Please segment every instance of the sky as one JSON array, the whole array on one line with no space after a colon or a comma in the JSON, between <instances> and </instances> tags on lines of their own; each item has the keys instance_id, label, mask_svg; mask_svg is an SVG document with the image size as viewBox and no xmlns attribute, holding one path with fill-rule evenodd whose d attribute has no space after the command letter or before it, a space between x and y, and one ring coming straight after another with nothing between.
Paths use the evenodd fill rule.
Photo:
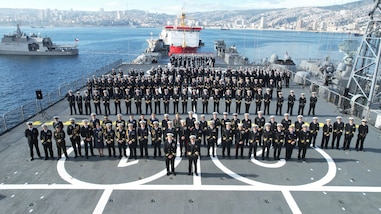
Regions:
<instances>
[{"instance_id":1,"label":"sky","mask_svg":"<svg viewBox=\"0 0 381 214\"><path fill-rule=\"evenodd\" d=\"M74 10L97 11L102 8L107 11L126 10L131 10L135 9L153 12L172 14L178 14L182 7L184 7L186 12L200 12L222 10L260 9L287 8L310 6L317 6L338 5L357 1L359 0L227 0L223 1L219 0L140 0L142 1L136 0L37 0L33 1L29 0L0 0L0 8L21 8L44 9Z\"/></svg>"}]
</instances>

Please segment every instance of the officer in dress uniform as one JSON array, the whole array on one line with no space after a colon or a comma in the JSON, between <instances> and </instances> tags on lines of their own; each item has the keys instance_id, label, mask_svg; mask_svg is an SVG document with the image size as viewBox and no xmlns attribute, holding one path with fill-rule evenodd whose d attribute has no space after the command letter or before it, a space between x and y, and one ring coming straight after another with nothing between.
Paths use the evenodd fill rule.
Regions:
<instances>
[{"instance_id":1,"label":"officer in dress uniform","mask_svg":"<svg viewBox=\"0 0 381 214\"><path fill-rule=\"evenodd\" d=\"M197 105L198 97L197 90L195 89L192 90L191 98L191 102L192 110L195 112L197 112Z\"/></svg>"},{"instance_id":2,"label":"officer in dress uniform","mask_svg":"<svg viewBox=\"0 0 381 214\"><path fill-rule=\"evenodd\" d=\"M122 123L118 123L117 126L115 133L116 139L117 145L118 143L119 154L119 158L122 158L122 154L126 157L127 157L126 148L127 136L126 130L124 128Z\"/></svg>"},{"instance_id":3,"label":"officer in dress uniform","mask_svg":"<svg viewBox=\"0 0 381 214\"><path fill-rule=\"evenodd\" d=\"M159 128L159 123L158 121L154 121L153 124L153 128L151 130L151 140L154 147L154 158L158 157L156 156L162 157L161 152L162 135L162 131L160 127Z\"/></svg>"},{"instance_id":4,"label":"officer in dress uniform","mask_svg":"<svg viewBox=\"0 0 381 214\"><path fill-rule=\"evenodd\" d=\"M95 109L96 114L98 114L98 110L99 110L99 114L102 114L102 111L100 106L100 102L101 98L97 90L94 91L93 100L95 108Z\"/></svg>"},{"instance_id":5,"label":"officer in dress uniform","mask_svg":"<svg viewBox=\"0 0 381 214\"><path fill-rule=\"evenodd\" d=\"M94 147L98 149L99 157L103 157L104 141L104 131L101 126L100 123L96 123L96 125L94 131L93 130L94 136Z\"/></svg>"},{"instance_id":6,"label":"officer in dress uniform","mask_svg":"<svg viewBox=\"0 0 381 214\"><path fill-rule=\"evenodd\" d=\"M174 91L172 95L173 103L173 114L174 114L179 112L179 104L180 94L178 92L178 88L176 88L178 87L174 88Z\"/></svg>"},{"instance_id":7,"label":"officer in dress uniform","mask_svg":"<svg viewBox=\"0 0 381 214\"><path fill-rule=\"evenodd\" d=\"M302 125L304 124L303 117L302 115L298 115L297 118L297 122L296 120L294 124L295 126L295 131L299 138L299 134L302 130Z\"/></svg>"},{"instance_id":8,"label":"officer in dress uniform","mask_svg":"<svg viewBox=\"0 0 381 214\"><path fill-rule=\"evenodd\" d=\"M69 121L70 121L70 125L67 126L67 134L68 134L74 151L75 157L76 159L78 156L82 156L81 150L80 133L80 125L76 124L74 118L70 118Z\"/></svg>"},{"instance_id":9,"label":"officer in dress uniform","mask_svg":"<svg viewBox=\"0 0 381 214\"><path fill-rule=\"evenodd\" d=\"M257 113L257 117L254 119L254 123L258 125L258 131L259 131L261 136L263 136L263 131L265 123L265 117L264 119L262 111L258 111ZM259 145L260 147L262 144L261 145L262 141L262 140L260 140Z\"/></svg>"},{"instance_id":10,"label":"officer in dress uniform","mask_svg":"<svg viewBox=\"0 0 381 214\"><path fill-rule=\"evenodd\" d=\"M299 135L299 142L298 159L303 159L304 162L306 160L305 157L308 146L309 148L310 142L310 133L307 129L307 125L305 124L303 124L302 127L302 129Z\"/></svg>"},{"instance_id":11,"label":"officer in dress uniform","mask_svg":"<svg viewBox=\"0 0 381 214\"><path fill-rule=\"evenodd\" d=\"M112 128L112 123L106 123L106 127L104 136L105 138L105 140L108 150L109 157L116 157L115 150L115 132Z\"/></svg>"},{"instance_id":12,"label":"officer in dress uniform","mask_svg":"<svg viewBox=\"0 0 381 214\"><path fill-rule=\"evenodd\" d=\"M62 155L62 151L67 159L68 157L68 155L66 150L65 137L65 133L61 128L60 126L57 126L55 130L53 135L56 142L57 149L58 155L57 161L58 159L59 161Z\"/></svg>"},{"instance_id":13,"label":"officer in dress uniform","mask_svg":"<svg viewBox=\"0 0 381 214\"><path fill-rule=\"evenodd\" d=\"M312 145L312 147L315 147L316 139L318 133L320 128L319 126L318 119L317 117L313 117L313 121L311 122L309 126L310 136L310 141Z\"/></svg>"},{"instance_id":14,"label":"officer in dress uniform","mask_svg":"<svg viewBox=\"0 0 381 214\"><path fill-rule=\"evenodd\" d=\"M264 105L264 114L267 115L265 114L269 115L270 113L269 114L270 105L272 97L271 91L272 91L269 87L268 89L267 87L266 92L263 97Z\"/></svg>"},{"instance_id":15,"label":"officer in dress uniform","mask_svg":"<svg viewBox=\"0 0 381 214\"><path fill-rule=\"evenodd\" d=\"M108 95L108 91L106 90L103 91L102 101L104 106L105 112L106 115L111 114L110 109L110 96Z\"/></svg>"},{"instance_id":16,"label":"officer in dress uniform","mask_svg":"<svg viewBox=\"0 0 381 214\"><path fill-rule=\"evenodd\" d=\"M166 163L167 175L168 177L171 173L175 176L176 176L175 169L175 159L176 155L177 145L174 139L173 138L174 135L171 133L167 133L167 138L164 144L164 151L166 158Z\"/></svg>"},{"instance_id":17,"label":"officer in dress uniform","mask_svg":"<svg viewBox=\"0 0 381 214\"><path fill-rule=\"evenodd\" d=\"M183 148L185 148L185 153L184 151L185 157L187 153L188 141L190 135L190 131L186 125L186 121L184 120L182 120L180 121L181 125L179 129L178 136L179 134L180 151L180 157L182 157L183 153Z\"/></svg>"},{"instance_id":18,"label":"officer in dress uniform","mask_svg":"<svg viewBox=\"0 0 381 214\"><path fill-rule=\"evenodd\" d=\"M91 112L91 97L88 93L88 91L84 91L84 95L83 100L85 104L85 111L86 115L89 115Z\"/></svg>"},{"instance_id":19,"label":"officer in dress uniform","mask_svg":"<svg viewBox=\"0 0 381 214\"><path fill-rule=\"evenodd\" d=\"M115 111L115 115L119 114L118 113L118 109L119 109L119 113L122 113L121 107L121 103L122 95L119 89L119 88L116 87L113 95L114 101Z\"/></svg>"},{"instance_id":20,"label":"officer in dress uniform","mask_svg":"<svg viewBox=\"0 0 381 214\"><path fill-rule=\"evenodd\" d=\"M256 108L255 112L257 112L261 110L262 101L263 99L262 90L263 89L259 88L257 89L257 93L255 97Z\"/></svg>"},{"instance_id":21,"label":"officer in dress uniform","mask_svg":"<svg viewBox=\"0 0 381 214\"><path fill-rule=\"evenodd\" d=\"M327 149L329 140L333 129L333 127L331 123L331 119L326 119L326 122L323 127L322 140L321 144L321 148L323 148Z\"/></svg>"},{"instance_id":22,"label":"officer in dress uniform","mask_svg":"<svg viewBox=\"0 0 381 214\"><path fill-rule=\"evenodd\" d=\"M83 113L83 101L82 101L83 99L79 91L78 91L76 96L75 97L75 101L76 101L79 112L82 116Z\"/></svg>"},{"instance_id":23,"label":"officer in dress uniform","mask_svg":"<svg viewBox=\"0 0 381 214\"><path fill-rule=\"evenodd\" d=\"M94 156L93 150L92 139L93 134L93 130L89 124L89 121L87 120L82 120L83 125L80 132L84 142L85 148L85 156L88 160L88 149L90 148L91 155Z\"/></svg>"},{"instance_id":24,"label":"officer in dress uniform","mask_svg":"<svg viewBox=\"0 0 381 214\"><path fill-rule=\"evenodd\" d=\"M164 89L164 93L162 99L163 97L164 109L164 113L167 114L169 113L169 109L170 95L168 89Z\"/></svg>"},{"instance_id":25,"label":"officer in dress uniform","mask_svg":"<svg viewBox=\"0 0 381 214\"><path fill-rule=\"evenodd\" d=\"M142 114L142 97L139 90L137 89L135 92L134 98L136 109L136 114Z\"/></svg>"},{"instance_id":26,"label":"officer in dress uniform","mask_svg":"<svg viewBox=\"0 0 381 214\"><path fill-rule=\"evenodd\" d=\"M281 124L277 124L277 127L273 134L274 138L273 144L274 150L274 160L280 160L280 155L282 147L284 143L285 134L283 130L283 125Z\"/></svg>"},{"instance_id":27,"label":"officer in dress uniform","mask_svg":"<svg viewBox=\"0 0 381 214\"><path fill-rule=\"evenodd\" d=\"M344 123L342 122L342 118L341 116L337 116L336 118L336 122L334 122L333 127L333 136L331 144L332 144L331 147L333 150L334 146L334 142L336 139L336 149L339 149L340 141L342 135L344 130Z\"/></svg>"},{"instance_id":28,"label":"officer in dress uniform","mask_svg":"<svg viewBox=\"0 0 381 214\"><path fill-rule=\"evenodd\" d=\"M184 115L187 110L188 100L188 95L187 90L185 87L182 91L181 96L180 95L182 102L181 100L182 104L182 112Z\"/></svg>"},{"instance_id":29,"label":"officer in dress uniform","mask_svg":"<svg viewBox=\"0 0 381 214\"><path fill-rule=\"evenodd\" d=\"M55 129L58 125L61 129L62 130L64 126L62 122L62 121L59 120L59 116L54 116L53 119L53 127L55 131Z\"/></svg>"},{"instance_id":30,"label":"officer in dress uniform","mask_svg":"<svg viewBox=\"0 0 381 214\"><path fill-rule=\"evenodd\" d=\"M188 117L186 119L186 124L189 130L192 131L193 131L194 127L194 123L196 120L193 116L193 111L189 111L188 113Z\"/></svg>"},{"instance_id":31,"label":"officer in dress uniform","mask_svg":"<svg viewBox=\"0 0 381 214\"><path fill-rule=\"evenodd\" d=\"M195 135L196 137L195 142L196 140L196 144L200 147L201 147L202 135L203 130L202 130L200 126L200 122L198 121L194 121L194 127L192 131L191 130L191 135ZM201 158L201 151L199 151L200 155Z\"/></svg>"},{"instance_id":32,"label":"officer in dress uniform","mask_svg":"<svg viewBox=\"0 0 381 214\"><path fill-rule=\"evenodd\" d=\"M356 142L356 151L364 151L363 147L364 141L369 131L366 119L362 119L361 124L358 128L358 134Z\"/></svg>"},{"instance_id":33,"label":"officer in dress uniform","mask_svg":"<svg viewBox=\"0 0 381 214\"><path fill-rule=\"evenodd\" d=\"M200 149L196 142L196 137L195 135L191 135L190 138L190 142L188 146L188 150L187 155L189 161L188 174L188 175L192 175L192 168L194 167L194 172L196 176L198 176L197 167L197 163L199 155ZM192 166L193 164L193 167Z\"/></svg>"},{"instance_id":34,"label":"officer in dress uniform","mask_svg":"<svg viewBox=\"0 0 381 214\"><path fill-rule=\"evenodd\" d=\"M272 146L273 137L273 133L271 129L271 124L269 123L265 123L265 128L262 135L263 136L262 141L263 139L262 146L262 160L266 159L265 158L265 152L266 154L266 158L270 157L269 156L269 152L271 144Z\"/></svg>"},{"instance_id":35,"label":"officer in dress uniform","mask_svg":"<svg viewBox=\"0 0 381 214\"><path fill-rule=\"evenodd\" d=\"M296 99L295 94L294 96L294 91L292 90L291 89L290 94L288 97L287 113L289 113L292 117L293 113L293 109L294 103Z\"/></svg>"},{"instance_id":36,"label":"officer in dress uniform","mask_svg":"<svg viewBox=\"0 0 381 214\"><path fill-rule=\"evenodd\" d=\"M124 98L126 109L126 114L132 114L131 102L132 98L130 92L128 88L125 89Z\"/></svg>"},{"instance_id":37,"label":"officer in dress uniform","mask_svg":"<svg viewBox=\"0 0 381 214\"><path fill-rule=\"evenodd\" d=\"M243 124L243 129L244 129L246 134L245 137L245 145L248 145L249 134L251 126L252 126L252 122L250 118L249 120L249 113L245 113L244 115L244 119L240 122Z\"/></svg>"},{"instance_id":38,"label":"officer in dress uniform","mask_svg":"<svg viewBox=\"0 0 381 214\"><path fill-rule=\"evenodd\" d=\"M290 160L292 155L293 150L295 146L297 138L297 134L295 132L295 128L293 124L288 128L288 130L289 131L285 132L285 141L286 153L285 158L286 160Z\"/></svg>"},{"instance_id":39,"label":"officer in dress uniform","mask_svg":"<svg viewBox=\"0 0 381 214\"><path fill-rule=\"evenodd\" d=\"M51 130L49 130L46 124L43 124L41 125L42 129L40 132L40 140L43 146L45 155L45 160L49 159L49 154L52 159L54 159L53 151L52 146L52 137L53 135Z\"/></svg>"},{"instance_id":40,"label":"officer in dress uniform","mask_svg":"<svg viewBox=\"0 0 381 214\"><path fill-rule=\"evenodd\" d=\"M242 97L241 90L238 89L236 95L235 94L236 108L236 113L240 114L241 113L241 109Z\"/></svg>"},{"instance_id":41,"label":"officer in dress uniform","mask_svg":"<svg viewBox=\"0 0 381 214\"><path fill-rule=\"evenodd\" d=\"M354 119L353 117L349 117L349 120L347 124L345 124L344 133L344 141L343 150L350 150L350 144L353 137L356 131L356 125L353 123Z\"/></svg>"},{"instance_id":42,"label":"officer in dress uniform","mask_svg":"<svg viewBox=\"0 0 381 214\"><path fill-rule=\"evenodd\" d=\"M140 148L140 156L142 159L143 155L143 149L144 151L145 157L148 158L148 129L146 127L146 123L145 121L141 121L139 122L140 126L138 129L137 133L139 146Z\"/></svg>"},{"instance_id":43,"label":"officer in dress uniform","mask_svg":"<svg viewBox=\"0 0 381 214\"><path fill-rule=\"evenodd\" d=\"M212 154L214 158L215 156L215 147L217 143L218 132L216 126L215 128L215 123L212 119L212 121L209 121L209 128L208 126L206 137L207 135L207 145L208 143L207 150L207 157L210 157L210 149L212 146Z\"/></svg>"},{"instance_id":44,"label":"officer in dress uniform","mask_svg":"<svg viewBox=\"0 0 381 214\"><path fill-rule=\"evenodd\" d=\"M283 124L283 129L284 131L288 131L289 126L293 123L292 122L289 118L289 114L287 112L286 114L285 112L284 117L281 122L282 126Z\"/></svg>"},{"instance_id":45,"label":"officer in dress uniform","mask_svg":"<svg viewBox=\"0 0 381 214\"><path fill-rule=\"evenodd\" d=\"M31 161L33 161L34 160L33 147L34 146L38 155L40 159L41 157L38 144L38 137L39 133L37 129L38 128L34 128L32 122L27 122L27 128L25 131L25 136L27 139L30 151Z\"/></svg>"},{"instance_id":46,"label":"officer in dress uniform","mask_svg":"<svg viewBox=\"0 0 381 214\"><path fill-rule=\"evenodd\" d=\"M151 89L146 89L146 92L144 97L145 101L145 111L146 115L151 114L152 112L152 96L150 90ZM150 111L150 113L148 113L148 108Z\"/></svg>"},{"instance_id":47,"label":"officer in dress uniform","mask_svg":"<svg viewBox=\"0 0 381 214\"><path fill-rule=\"evenodd\" d=\"M205 118L205 116L203 113L200 117L200 122L199 120L201 131L202 129L202 141L204 146L206 146L206 139L207 135L208 123Z\"/></svg>"},{"instance_id":48,"label":"officer in dress uniform","mask_svg":"<svg viewBox=\"0 0 381 214\"><path fill-rule=\"evenodd\" d=\"M154 101L155 110L155 114L161 114L161 99L162 97L159 91L159 89L155 88L155 93L153 97Z\"/></svg>"},{"instance_id":49,"label":"officer in dress uniform","mask_svg":"<svg viewBox=\"0 0 381 214\"><path fill-rule=\"evenodd\" d=\"M130 154L129 158L132 158L137 159L137 154L136 150L137 146L136 139L136 130L134 129L134 125L132 123L128 123L128 128L126 132L126 137L127 145L129 146Z\"/></svg>"},{"instance_id":50,"label":"officer in dress uniform","mask_svg":"<svg viewBox=\"0 0 381 214\"><path fill-rule=\"evenodd\" d=\"M233 97L230 89L228 89L227 91L226 89L225 98L225 112L229 113L230 115L231 109L231 104Z\"/></svg>"},{"instance_id":51,"label":"officer in dress uniform","mask_svg":"<svg viewBox=\"0 0 381 214\"><path fill-rule=\"evenodd\" d=\"M307 101L305 97L305 94L303 93L301 93L301 98L300 96L299 100L298 115L304 115L304 111L305 105Z\"/></svg>"},{"instance_id":52,"label":"officer in dress uniform","mask_svg":"<svg viewBox=\"0 0 381 214\"><path fill-rule=\"evenodd\" d=\"M257 149L259 142L261 138L260 133L258 130L258 125L254 124L252 128L252 131L250 131L249 136L249 150L248 157L250 160L252 153L253 155L255 160L257 157Z\"/></svg>"},{"instance_id":53,"label":"officer in dress uniform","mask_svg":"<svg viewBox=\"0 0 381 214\"><path fill-rule=\"evenodd\" d=\"M312 92L310 99L310 102L308 114L309 116L311 112L314 117L315 115L315 109L317 101L316 92Z\"/></svg>"},{"instance_id":54,"label":"officer in dress uniform","mask_svg":"<svg viewBox=\"0 0 381 214\"><path fill-rule=\"evenodd\" d=\"M226 128L224 130L223 128L222 137L222 153L223 159L225 156L225 150L227 150L227 155L230 159L230 151L233 140L234 132L231 127L231 122L226 122L225 124Z\"/></svg>"},{"instance_id":55,"label":"officer in dress uniform","mask_svg":"<svg viewBox=\"0 0 381 214\"><path fill-rule=\"evenodd\" d=\"M73 113L73 109L74 111L74 113L77 114L77 113L75 105L75 96L72 92L72 90L70 90L68 91L67 100L69 104L70 110L70 114L72 115Z\"/></svg>"},{"instance_id":56,"label":"officer in dress uniform","mask_svg":"<svg viewBox=\"0 0 381 214\"><path fill-rule=\"evenodd\" d=\"M203 92L202 96L201 94L203 108L202 111L203 114L206 114L204 113L208 114L208 108L209 94L207 89L204 89Z\"/></svg>"},{"instance_id":57,"label":"officer in dress uniform","mask_svg":"<svg viewBox=\"0 0 381 214\"><path fill-rule=\"evenodd\" d=\"M268 123L270 123L270 130L274 132L277 130L277 122L275 120L275 116L272 115L269 117L270 119Z\"/></svg>"},{"instance_id":58,"label":"officer in dress uniform","mask_svg":"<svg viewBox=\"0 0 381 214\"><path fill-rule=\"evenodd\" d=\"M238 153L240 149L240 154L242 159L243 157L243 153L245 140L246 132L243 127L243 124L241 123L238 124L238 129L236 131L235 136L235 140L236 150L235 159L239 158L238 157Z\"/></svg>"},{"instance_id":59,"label":"officer in dress uniform","mask_svg":"<svg viewBox=\"0 0 381 214\"><path fill-rule=\"evenodd\" d=\"M282 115L282 105L283 107L284 98L282 94L282 92L278 92L277 100L276 111L276 115Z\"/></svg>"}]
</instances>

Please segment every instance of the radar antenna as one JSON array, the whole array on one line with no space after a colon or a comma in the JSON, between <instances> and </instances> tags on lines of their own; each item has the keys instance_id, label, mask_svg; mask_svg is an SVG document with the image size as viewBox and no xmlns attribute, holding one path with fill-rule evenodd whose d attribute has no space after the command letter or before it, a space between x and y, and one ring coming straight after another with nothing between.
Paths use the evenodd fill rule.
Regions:
<instances>
[{"instance_id":1,"label":"radar antenna","mask_svg":"<svg viewBox=\"0 0 381 214\"><path fill-rule=\"evenodd\" d=\"M362 104L367 107L361 116L364 117L368 117L370 108L374 108L376 104L380 104L381 95L380 90L381 79L380 78L381 40L381 0L374 0L375 4L373 8L369 13L369 19L366 30L364 34L356 55L350 78L347 85L347 89L349 96L353 99L360 96L364 102Z\"/></svg>"}]
</instances>

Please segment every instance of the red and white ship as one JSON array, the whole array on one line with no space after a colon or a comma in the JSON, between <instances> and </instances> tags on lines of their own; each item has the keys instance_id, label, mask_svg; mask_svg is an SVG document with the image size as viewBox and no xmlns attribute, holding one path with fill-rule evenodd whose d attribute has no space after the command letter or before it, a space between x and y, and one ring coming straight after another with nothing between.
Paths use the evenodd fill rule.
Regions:
<instances>
[{"instance_id":1,"label":"red and white ship","mask_svg":"<svg viewBox=\"0 0 381 214\"><path fill-rule=\"evenodd\" d=\"M168 55L170 56L174 54L189 53L197 53L198 48L202 45L200 38L200 31L203 29L200 27L187 26L185 23L185 16L186 18L185 12L182 12L180 19L180 25L176 26L177 25L169 26L165 26L160 35L160 39L164 42L164 45L168 47Z\"/></svg>"}]
</instances>

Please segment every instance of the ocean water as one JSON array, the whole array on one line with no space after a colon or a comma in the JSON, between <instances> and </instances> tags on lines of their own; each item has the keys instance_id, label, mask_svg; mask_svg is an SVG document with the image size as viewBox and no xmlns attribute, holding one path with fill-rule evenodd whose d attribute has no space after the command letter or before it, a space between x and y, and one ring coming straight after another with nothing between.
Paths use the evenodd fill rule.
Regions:
<instances>
[{"instance_id":1,"label":"ocean water","mask_svg":"<svg viewBox=\"0 0 381 214\"><path fill-rule=\"evenodd\" d=\"M161 28L93 27L59 28L32 28L21 25L21 30L26 33L37 33L51 37L54 43L61 44L78 44L80 51L79 56L71 57L48 57L26 56L0 56L0 99L0 115L31 101L35 101L35 90L40 89L45 93L57 90L62 83L88 77L90 73L121 58L125 62L130 62L145 50L147 46L146 39L150 38L151 32L154 38L158 37ZM236 46L239 53L248 58L250 62L260 62L265 58L269 58L273 54L277 54L281 59L286 52L298 63L302 59L322 59L328 57L335 60L341 60L343 54L338 51L338 44L348 37L348 34L281 31L232 30L222 31L217 29L204 29L200 35L205 45L199 52L214 52L214 41L223 39L228 46ZM0 34L7 34L15 31L17 27L0 27ZM78 38L78 43L74 40Z\"/></svg>"}]
</instances>

